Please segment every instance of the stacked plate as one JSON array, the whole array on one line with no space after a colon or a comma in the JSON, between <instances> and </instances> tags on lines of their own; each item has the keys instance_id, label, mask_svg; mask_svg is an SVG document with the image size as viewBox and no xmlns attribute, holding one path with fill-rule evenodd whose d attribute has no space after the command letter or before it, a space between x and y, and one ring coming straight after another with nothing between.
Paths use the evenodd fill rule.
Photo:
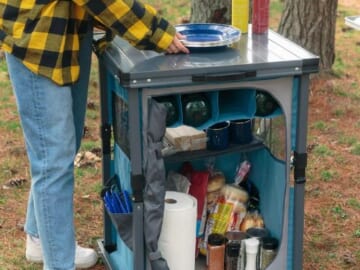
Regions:
<instances>
[{"instance_id":1,"label":"stacked plate","mask_svg":"<svg viewBox=\"0 0 360 270\"><path fill-rule=\"evenodd\" d=\"M226 47L240 40L241 32L239 29L235 28L230 25L221 24L205 23L191 23L187 24L183 24L175 26L176 30L180 33L186 37L182 41L185 46L191 49L200 49L219 48Z\"/></svg>"}]
</instances>

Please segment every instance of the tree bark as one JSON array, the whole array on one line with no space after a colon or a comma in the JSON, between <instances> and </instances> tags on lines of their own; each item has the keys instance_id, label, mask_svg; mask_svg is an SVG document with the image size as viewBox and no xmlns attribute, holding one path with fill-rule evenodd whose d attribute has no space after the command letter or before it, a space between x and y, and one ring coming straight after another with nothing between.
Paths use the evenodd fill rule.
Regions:
<instances>
[{"instance_id":1,"label":"tree bark","mask_svg":"<svg viewBox=\"0 0 360 270\"><path fill-rule=\"evenodd\" d=\"M191 6L191 10L190 23L212 23L231 24L231 0L192 0Z\"/></svg>"},{"instance_id":2,"label":"tree bark","mask_svg":"<svg viewBox=\"0 0 360 270\"><path fill-rule=\"evenodd\" d=\"M338 0L319 0L315 1L303 0L284 0L284 10L280 22L278 32L293 41L317 55L320 56L320 68L325 71L330 70L334 62L335 56L335 42L336 16Z\"/></svg>"}]
</instances>

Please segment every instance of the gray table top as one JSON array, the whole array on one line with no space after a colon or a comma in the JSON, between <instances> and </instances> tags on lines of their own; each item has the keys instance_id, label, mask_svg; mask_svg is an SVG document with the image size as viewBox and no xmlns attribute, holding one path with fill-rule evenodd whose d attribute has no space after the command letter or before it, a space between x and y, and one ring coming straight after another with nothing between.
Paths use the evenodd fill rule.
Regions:
<instances>
[{"instance_id":1,"label":"gray table top","mask_svg":"<svg viewBox=\"0 0 360 270\"><path fill-rule=\"evenodd\" d=\"M249 33L242 35L240 40L229 47L218 48L185 54L169 55L161 54L151 51L144 51L138 50L131 46L123 39L116 37L101 57L106 65L120 80L121 84L128 87L165 86L171 84L186 84L204 81L222 81L243 79L262 79L313 73L318 72L319 58L313 54L273 31L269 30L268 34L257 35Z\"/></svg>"}]
</instances>

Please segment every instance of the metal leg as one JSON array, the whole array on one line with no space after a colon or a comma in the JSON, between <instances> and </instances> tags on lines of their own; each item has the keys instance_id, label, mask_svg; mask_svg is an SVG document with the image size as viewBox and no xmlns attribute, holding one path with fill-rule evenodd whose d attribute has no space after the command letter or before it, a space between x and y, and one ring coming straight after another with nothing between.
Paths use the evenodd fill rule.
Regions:
<instances>
[{"instance_id":1,"label":"metal leg","mask_svg":"<svg viewBox=\"0 0 360 270\"><path fill-rule=\"evenodd\" d=\"M103 157L102 160L102 182L104 186L106 182L111 176L111 149L110 145L111 131L111 126L109 114L110 102L108 97L107 86L107 78L105 70L105 67L100 58L99 59L100 92L101 108L101 124L102 146ZM103 231L104 239L103 243L105 248L112 250L116 244L113 241L111 234L113 227L110 218L104 208L103 214L104 222L104 226Z\"/></svg>"},{"instance_id":2,"label":"metal leg","mask_svg":"<svg viewBox=\"0 0 360 270\"><path fill-rule=\"evenodd\" d=\"M306 180L305 173L307 156L306 155L307 132L308 104L308 99L309 75L302 75L300 82L300 86L298 90L298 102L297 107L298 111L297 116L297 126L294 162L294 176L295 180L294 195L294 256L293 260L294 270L302 270L303 266L303 244L304 222L304 204L305 184Z\"/></svg>"},{"instance_id":3,"label":"metal leg","mask_svg":"<svg viewBox=\"0 0 360 270\"><path fill-rule=\"evenodd\" d=\"M134 265L134 269L139 270L145 270L144 239L144 235L143 233L144 229L143 218L144 214L142 192L144 184L144 177L142 177L143 172L142 165L142 147L143 149L142 140L142 132L140 120L140 113L138 104L139 100L139 90L132 89L129 93L128 107L129 109L129 132L130 154L132 173L132 186L134 194L133 223L133 243Z\"/></svg>"}]
</instances>

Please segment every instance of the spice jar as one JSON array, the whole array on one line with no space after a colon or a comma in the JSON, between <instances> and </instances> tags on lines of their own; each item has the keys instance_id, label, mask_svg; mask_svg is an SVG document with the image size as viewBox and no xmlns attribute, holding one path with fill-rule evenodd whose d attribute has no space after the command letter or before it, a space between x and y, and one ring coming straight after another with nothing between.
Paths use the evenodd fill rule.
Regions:
<instances>
[{"instance_id":1,"label":"spice jar","mask_svg":"<svg viewBox=\"0 0 360 270\"><path fill-rule=\"evenodd\" d=\"M259 240L256 238L250 238L245 240L246 258L246 263L245 270L257 270L257 257L259 245Z\"/></svg>"},{"instance_id":2,"label":"spice jar","mask_svg":"<svg viewBox=\"0 0 360 270\"><path fill-rule=\"evenodd\" d=\"M249 228L246 232L248 237L251 238L255 238L259 240L259 243L263 243L262 242L262 239L269 237L269 232L267 229L263 228L259 228L253 227L254 228ZM260 259L261 245L259 244L256 258L256 269L259 269L260 267Z\"/></svg>"},{"instance_id":3,"label":"spice jar","mask_svg":"<svg viewBox=\"0 0 360 270\"><path fill-rule=\"evenodd\" d=\"M226 245L226 270L238 270L238 268L240 265L239 259L240 259L239 255L240 249L240 242L238 241L229 241Z\"/></svg>"},{"instance_id":4,"label":"spice jar","mask_svg":"<svg viewBox=\"0 0 360 270\"><path fill-rule=\"evenodd\" d=\"M270 237L266 237L262 239L261 250L261 259L260 270L263 270L267 268L267 266L269 266L274 259L277 253L278 244L278 240L276 238Z\"/></svg>"},{"instance_id":5,"label":"spice jar","mask_svg":"<svg viewBox=\"0 0 360 270\"><path fill-rule=\"evenodd\" d=\"M225 238L222 234L213 233L208 236L207 251L207 262L208 270L224 270L225 252Z\"/></svg>"}]
</instances>

